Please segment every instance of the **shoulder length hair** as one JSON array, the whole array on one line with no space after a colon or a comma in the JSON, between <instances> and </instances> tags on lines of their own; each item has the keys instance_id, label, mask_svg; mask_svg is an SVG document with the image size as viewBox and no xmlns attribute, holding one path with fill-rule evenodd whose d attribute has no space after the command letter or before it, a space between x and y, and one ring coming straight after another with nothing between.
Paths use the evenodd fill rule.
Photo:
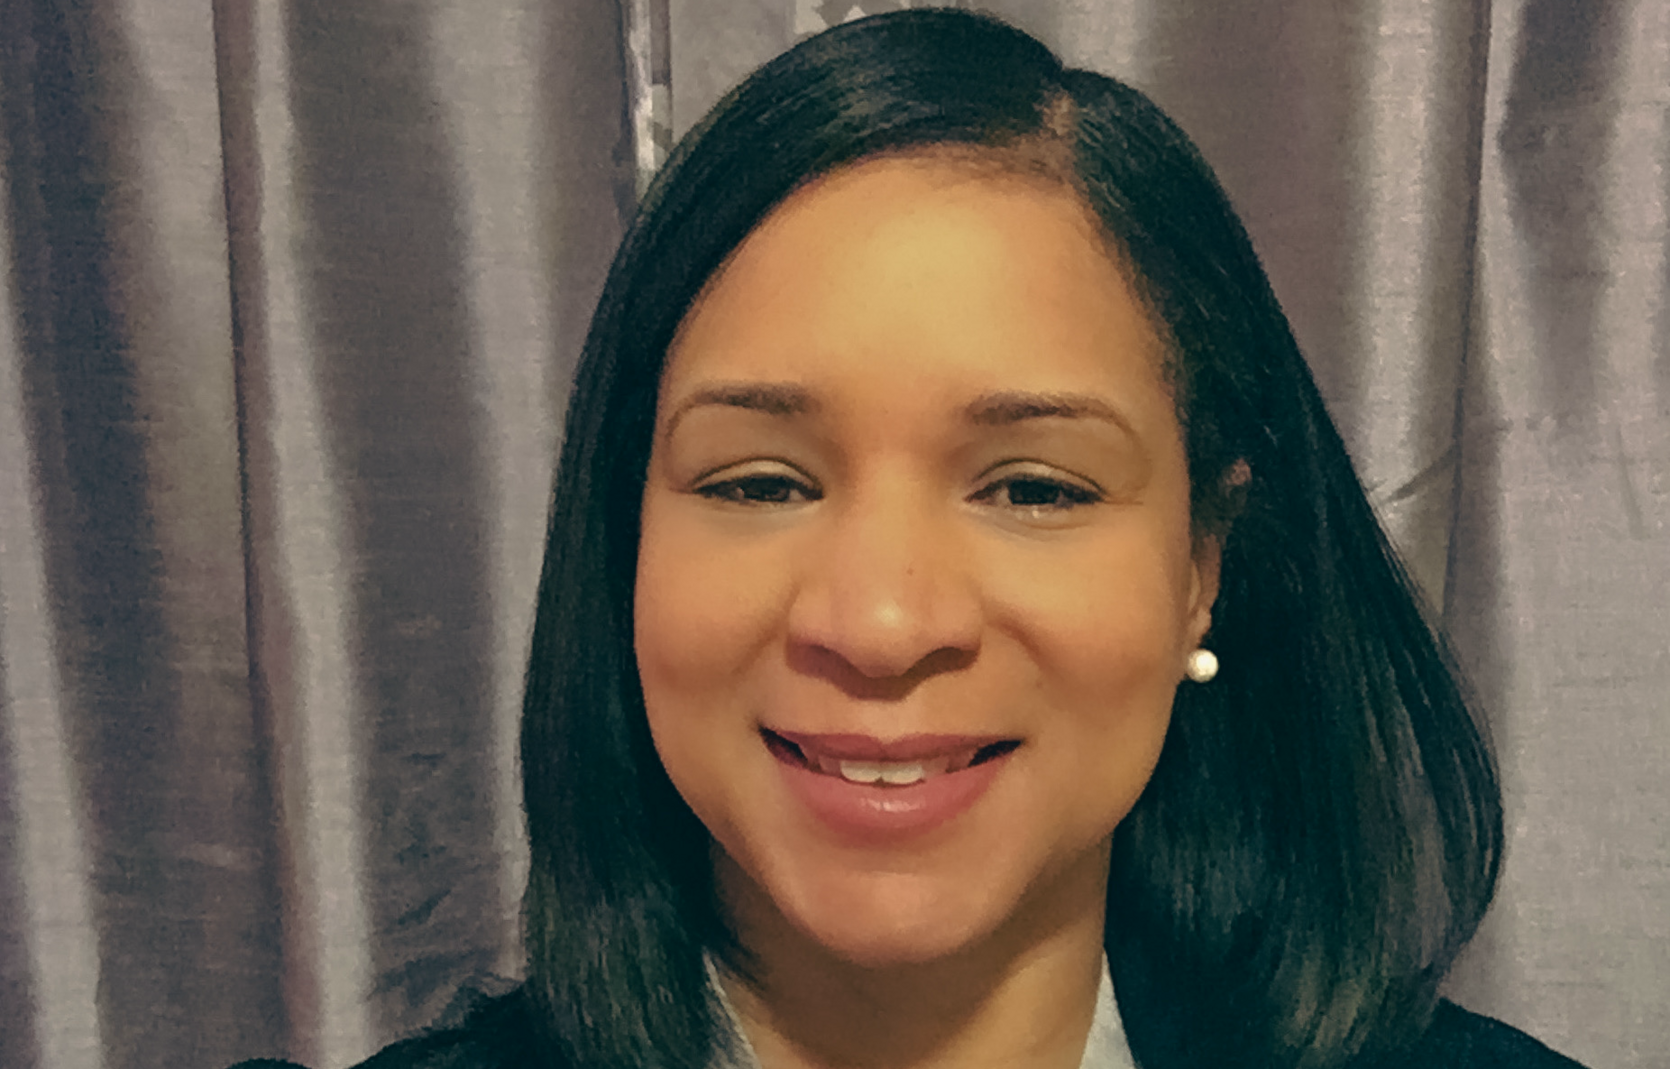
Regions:
<instances>
[{"instance_id":1,"label":"shoulder length hair","mask_svg":"<svg viewBox=\"0 0 1670 1069\"><path fill-rule=\"evenodd\" d=\"M1430 1014L1439 981L1492 897L1502 844L1499 792L1491 756L1408 577L1377 523L1244 230L1208 166L1185 135L1141 93L1108 77L1066 67L1039 42L997 20L960 11L913 10L857 21L810 39L756 71L681 141L647 195L610 271L577 371L555 487L527 681L521 748L532 865L525 908L530 997L558 1059L589 1067L700 1066L733 1034L712 994L704 954L735 951L712 891L708 835L668 782L649 736L633 653L632 610L640 509L663 359L679 322L711 274L771 209L807 180L872 154L951 150L1063 183L1092 208L1169 344L1171 377L1186 441L1195 529L1222 540L1222 581L1209 640L1224 666L1215 682L1181 687L1161 758L1145 793L1115 833L1105 942L1130 1045L1143 1067L1361 1065L1412 1040Z\"/></svg>"}]
</instances>

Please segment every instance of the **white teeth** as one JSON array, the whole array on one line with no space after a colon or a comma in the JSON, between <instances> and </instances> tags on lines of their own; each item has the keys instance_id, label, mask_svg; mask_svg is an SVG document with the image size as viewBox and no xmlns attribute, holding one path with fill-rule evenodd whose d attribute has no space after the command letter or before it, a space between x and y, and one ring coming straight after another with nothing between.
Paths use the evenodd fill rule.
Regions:
<instances>
[{"instance_id":1,"label":"white teeth","mask_svg":"<svg viewBox=\"0 0 1670 1069\"><path fill-rule=\"evenodd\" d=\"M882 781L891 785L904 785L918 782L926 778L926 772L922 764L907 764L903 765L884 767L881 772Z\"/></svg>"},{"instance_id":2,"label":"white teeth","mask_svg":"<svg viewBox=\"0 0 1670 1069\"><path fill-rule=\"evenodd\" d=\"M881 779L883 774L882 766L874 763L853 761L839 761L838 768L841 776L849 781L866 784L874 783Z\"/></svg>"},{"instance_id":3,"label":"white teeth","mask_svg":"<svg viewBox=\"0 0 1670 1069\"><path fill-rule=\"evenodd\" d=\"M838 769L841 776L849 781L864 784L882 782L892 785L907 785L926 779L927 772L922 763L884 763L842 760L838 762Z\"/></svg>"}]
</instances>

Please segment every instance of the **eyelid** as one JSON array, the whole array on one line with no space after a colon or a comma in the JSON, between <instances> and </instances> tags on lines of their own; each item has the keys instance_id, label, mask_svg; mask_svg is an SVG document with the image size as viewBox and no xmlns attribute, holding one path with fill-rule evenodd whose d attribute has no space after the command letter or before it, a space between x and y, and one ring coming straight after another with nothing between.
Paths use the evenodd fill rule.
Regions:
<instances>
[{"instance_id":1,"label":"eyelid","mask_svg":"<svg viewBox=\"0 0 1670 1069\"><path fill-rule=\"evenodd\" d=\"M732 461L700 471L689 480L691 488L697 488L705 483L758 475L779 475L812 485L816 484L814 479L799 467L787 461L769 457L756 457L744 460Z\"/></svg>"},{"instance_id":2,"label":"eyelid","mask_svg":"<svg viewBox=\"0 0 1670 1069\"><path fill-rule=\"evenodd\" d=\"M1006 460L993 465L981 473L979 494L1005 481L1020 480L1057 483L1091 495L1098 500L1107 499L1108 492L1095 480L1047 463L1023 460Z\"/></svg>"},{"instance_id":3,"label":"eyelid","mask_svg":"<svg viewBox=\"0 0 1670 1069\"><path fill-rule=\"evenodd\" d=\"M788 504L793 502L769 502L730 498L719 491L750 480L777 480L790 485L807 501L821 500L823 492L817 481L799 468L785 461L766 458L756 458L726 464L701 473L691 480L688 488L691 493L714 500L730 500L738 504Z\"/></svg>"},{"instance_id":4,"label":"eyelid","mask_svg":"<svg viewBox=\"0 0 1670 1069\"><path fill-rule=\"evenodd\" d=\"M968 499L971 504L1024 524L1027 528L1075 526L1088 520L1092 514L1084 510L1108 503L1108 496L1095 481L1046 464L1006 462L989 469L983 481ZM1026 485L1045 488L1050 501L1031 503L1015 500L1014 487Z\"/></svg>"}]
</instances>

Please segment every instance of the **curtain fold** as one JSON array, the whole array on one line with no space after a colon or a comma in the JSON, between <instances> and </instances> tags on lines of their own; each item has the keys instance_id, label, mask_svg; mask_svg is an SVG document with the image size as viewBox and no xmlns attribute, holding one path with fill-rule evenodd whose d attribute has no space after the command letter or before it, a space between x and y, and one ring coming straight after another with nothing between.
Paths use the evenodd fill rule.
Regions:
<instances>
[{"instance_id":1,"label":"curtain fold","mask_svg":"<svg viewBox=\"0 0 1670 1069\"><path fill-rule=\"evenodd\" d=\"M526 867L515 765L516 716L551 473L570 371L623 221L669 147L738 77L809 33L900 0L89 0L0 0L0 1065L25 1069L217 1065L264 1054L341 1067L444 1013L461 984L491 988L519 974L518 902ZM1509 794L1510 850L1501 898L1449 990L1598 1068L1659 1065L1670 1044L1670 786L1670 311L1670 7L1659 0L1377 0L1359 5L1198 0L997 0L985 5L1084 64L1145 88L1198 140L1241 210L1373 497L1447 629L1493 727Z\"/></svg>"},{"instance_id":2,"label":"curtain fold","mask_svg":"<svg viewBox=\"0 0 1670 1069\"><path fill-rule=\"evenodd\" d=\"M5 813L0 902L6 902L0 1061L9 1066L219 1065L254 1054L288 1054L320 1066L345 1065L441 1013L461 983L516 975L523 850L514 754L519 692L554 451L570 369L637 180L627 120L621 16L612 2L454 4L127 0L81 5L12 0L0 8L6 194L0 440L5 445L0 562Z\"/></svg>"},{"instance_id":3,"label":"curtain fold","mask_svg":"<svg viewBox=\"0 0 1670 1069\"><path fill-rule=\"evenodd\" d=\"M1545 0L1495 0L1472 334L1463 399L1461 484L1447 619L1495 729L1507 794L1510 847L1503 891L1455 981L1481 1008L1534 1025L1595 1065L1654 1065L1670 1050L1670 845L1664 816L1670 809L1670 642L1670 233L1665 218L1670 192L1670 9L1660 3L1607 0L1578 8Z\"/></svg>"},{"instance_id":4,"label":"curtain fold","mask_svg":"<svg viewBox=\"0 0 1670 1069\"><path fill-rule=\"evenodd\" d=\"M25 439L4 460L22 495L6 499L8 575L14 550L42 584L35 596L3 589L8 779L30 832L7 856L6 875L21 894L35 990L8 1013L42 1009L14 1033L56 1064L121 1063L113 1051L180 1048L218 1030L245 1006L274 1004L279 960L259 934L276 929L280 900L265 870L271 820L259 780L247 685L236 406L231 363L213 37L208 10L110 5L82 11L12 3L5 12L4 108L10 261L6 305L15 344L4 353Z\"/></svg>"}]
</instances>

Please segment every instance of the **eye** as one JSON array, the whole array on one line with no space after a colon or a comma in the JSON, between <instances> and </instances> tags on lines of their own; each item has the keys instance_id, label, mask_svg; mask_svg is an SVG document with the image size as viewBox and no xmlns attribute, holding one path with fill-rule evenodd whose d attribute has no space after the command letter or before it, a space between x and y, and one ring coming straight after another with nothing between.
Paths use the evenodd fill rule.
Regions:
<instances>
[{"instance_id":1,"label":"eye","mask_svg":"<svg viewBox=\"0 0 1670 1069\"><path fill-rule=\"evenodd\" d=\"M801 478L782 472L752 472L710 481L696 487L694 493L713 500L744 504L776 505L795 504L821 499L821 491Z\"/></svg>"},{"instance_id":2,"label":"eye","mask_svg":"<svg viewBox=\"0 0 1670 1069\"><path fill-rule=\"evenodd\" d=\"M987 484L973 495L973 500L1004 507L1032 512L1064 511L1104 500L1098 489L1082 483L1039 473L1023 472L1004 476Z\"/></svg>"}]
</instances>

